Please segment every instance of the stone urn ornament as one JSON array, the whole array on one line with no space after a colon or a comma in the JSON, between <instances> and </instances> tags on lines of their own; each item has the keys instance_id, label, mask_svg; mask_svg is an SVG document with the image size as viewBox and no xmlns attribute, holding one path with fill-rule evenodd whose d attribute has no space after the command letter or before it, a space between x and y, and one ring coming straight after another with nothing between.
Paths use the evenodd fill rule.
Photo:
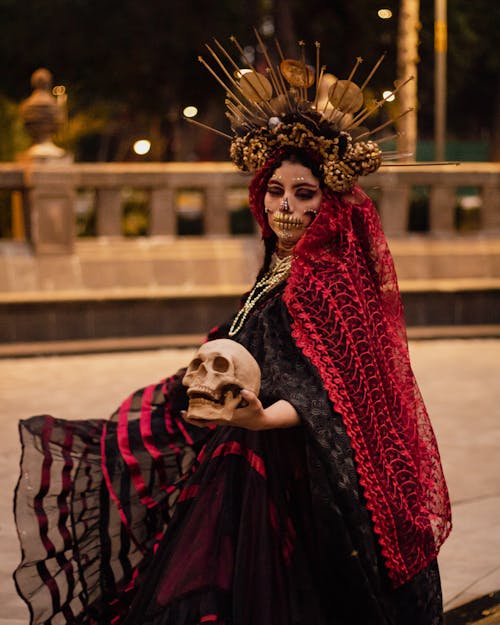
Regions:
<instances>
[{"instance_id":1,"label":"stone urn ornament","mask_svg":"<svg viewBox=\"0 0 500 625\"><path fill-rule=\"evenodd\" d=\"M250 390L258 395L260 389L261 375L258 363L246 348L235 341L227 339L217 339L203 344L190 362L182 382L187 388L189 403L187 418L191 419L209 421L214 420L232 421L234 408L243 407L248 403L239 395L242 389Z\"/></svg>"},{"instance_id":2,"label":"stone urn ornament","mask_svg":"<svg viewBox=\"0 0 500 625\"><path fill-rule=\"evenodd\" d=\"M53 78L51 72L43 67L33 73L31 78L32 94L20 105L20 113L26 129L32 140L32 146L22 155L22 159L37 160L57 160L66 157L65 150L55 145L52 140L52 136L60 129L65 119L65 107L58 103L56 98L51 91Z\"/></svg>"}]
</instances>

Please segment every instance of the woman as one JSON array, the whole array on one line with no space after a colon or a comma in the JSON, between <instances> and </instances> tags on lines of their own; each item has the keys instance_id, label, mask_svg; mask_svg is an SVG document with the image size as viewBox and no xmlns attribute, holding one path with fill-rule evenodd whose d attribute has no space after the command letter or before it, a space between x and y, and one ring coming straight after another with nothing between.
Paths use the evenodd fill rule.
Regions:
<instances>
[{"instance_id":1,"label":"woman","mask_svg":"<svg viewBox=\"0 0 500 625\"><path fill-rule=\"evenodd\" d=\"M335 126L328 126L302 101L292 106L298 119L285 110L277 121L237 133L232 145L232 160L257 171L250 186L250 205L263 234L267 254L255 285L230 324L213 332L209 338L227 336L247 347L260 365L263 380L259 397L242 390L246 406L234 409L233 422L207 425L187 416L182 373L130 396L109 422L65 422L39 416L21 425L24 447L23 472L17 491L17 519L25 557L15 576L20 591L35 612L33 623L111 623L173 625L212 623L230 625L437 625L443 621L436 553L450 529L449 503L434 436L409 364L400 299L392 262L374 206L354 181L381 163L375 145L355 143ZM289 90L286 107L300 94ZM33 505L38 523L29 515Z\"/></svg>"}]
</instances>

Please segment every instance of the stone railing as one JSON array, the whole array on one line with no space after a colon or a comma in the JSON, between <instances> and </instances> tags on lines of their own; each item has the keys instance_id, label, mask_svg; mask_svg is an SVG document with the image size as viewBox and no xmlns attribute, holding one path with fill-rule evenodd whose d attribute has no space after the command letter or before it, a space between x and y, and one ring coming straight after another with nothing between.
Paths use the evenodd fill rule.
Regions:
<instances>
[{"instance_id":1,"label":"stone railing","mask_svg":"<svg viewBox=\"0 0 500 625\"><path fill-rule=\"evenodd\" d=\"M246 188L249 178L234 169L230 163L70 164L58 165L0 164L0 191L11 191L18 210L22 212L26 236L37 253L71 253L75 240L75 219L77 193L85 190L93 192L96 215L95 233L97 237L121 237L122 230L123 188L141 189L147 199L149 218L148 235L153 236L177 236L177 195L180 190L195 190L202 193L203 234L210 236L229 235L229 196L233 190ZM362 180L362 185L376 200L387 235L392 237L405 236L408 231L410 201L414 188L425 188L429 199L428 232L429 236L450 235L455 231L455 217L461 189L468 188L477 200L478 226L482 232L499 234L500 230L500 164L488 163L463 163L457 166L436 166L386 167Z\"/></svg>"}]
</instances>

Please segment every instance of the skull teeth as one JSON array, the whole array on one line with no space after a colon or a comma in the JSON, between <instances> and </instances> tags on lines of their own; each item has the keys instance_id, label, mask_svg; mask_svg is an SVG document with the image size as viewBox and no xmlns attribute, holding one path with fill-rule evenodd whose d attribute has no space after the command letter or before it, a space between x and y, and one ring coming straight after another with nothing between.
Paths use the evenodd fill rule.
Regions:
<instances>
[{"instance_id":1,"label":"skull teeth","mask_svg":"<svg viewBox=\"0 0 500 625\"><path fill-rule=\"evenodd\" d=\"M289 230L299 228L303 226L302 220L296 217L280 212L276 212L273 217L274 222L281 228L285 230Z\"/></svg>"},{"instance_id":2,"label":"skull teeth","mask_svg":"<svg viewBox=\"0 0 500 625\"><path fill-rule=\"evenodd\" d=\"M222 399L218 396L210 389L206 387L190 387L187 392L189 400L203 400L207 402L214 403L222 403Z\"/></svg>"},{"instance_id":3,"label":"skull teeth","mask_svg":"<svg viewBox=\"0 0 500 625\"><path fill-rule=\"evenodd\" d=\"M222 406L222 402L199 395L189 396L189 407L192 408L196 406L204 405L208 405L215 406L213 405Z\"/></svg>"}]
</instances>

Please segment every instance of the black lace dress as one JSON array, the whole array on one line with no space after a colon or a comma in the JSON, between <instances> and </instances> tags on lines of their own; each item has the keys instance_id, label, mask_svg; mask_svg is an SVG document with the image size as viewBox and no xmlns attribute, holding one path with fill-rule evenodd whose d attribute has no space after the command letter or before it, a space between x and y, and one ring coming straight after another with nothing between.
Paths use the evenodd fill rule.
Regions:
<instances>
[{"instance_id":1,"label":"black lace dress","mask_svg":"<svg viewBox=\"0 0 500 625\"><path fill-rule=\"evenodd\" d=\"M100 572L99 592L88 593L74 619L32 622L119 623L138 625L441 625L442 607L439 574L435 561L401 588L393 589L389 581L358 480L351 446L339 414L335 412L324 390L318 372L295 346L291 336L289 316L281 297L283 285L278 287L253 311L236 338L254 355L262 370L261 400L265 406L284 398L295 406L303 424L295 428L257 432L223 426L211 430L186 427L186 437L174 437L172 428L164 449L183 446L182 467L175 469L177 494L173 499L164 498L163 513L158 516L152 504L140 521L149 527L140 556L120 557L130 565L107 577ZM124 494L131 490L126 478L113 465L120 454L112 452L118 434L109 422L104 445L100 426L101 450L106 451L108 480L99 484L101 494L120 481L113 498L131 525L139 526L127 509ZM166 404L175 416L187 403L179 377L170 379L169 398L156 400L156 418L161 419ZM120 548L125 553L124 544L131 543L122 527L119 532ZM141 466L141 452L130 450ZM148 488L155 479L150 471ZM137 553L127 544L128 553ZM169 468L168 451L164 454ZM113 602L119 609L109 609Z\"/></svg>"},{"instance_id":2,"label":"black lace dress","mask_svg":"<svg viewBox=\"0 0 500 625\"><path fill-rule=\"evenodd\" d=\"M203 460L189 483L192 494L179 503L168 531L142 581L128 624L174 625L211 622L229 625L439 625L442 611L439 577L436 564L421 572L412 582L396 590L391 589L377 546L369 516L358 484L352 451L339 414L334 412L315 369L302 355L291 340L289 319L279 288L248 319L236 339L254 355L262 369L261 399L265 406L283 398L294 405L304 425L293 429L252 432L236 428L216 428L203 450Z\"/></svg>"}]
</instances>

